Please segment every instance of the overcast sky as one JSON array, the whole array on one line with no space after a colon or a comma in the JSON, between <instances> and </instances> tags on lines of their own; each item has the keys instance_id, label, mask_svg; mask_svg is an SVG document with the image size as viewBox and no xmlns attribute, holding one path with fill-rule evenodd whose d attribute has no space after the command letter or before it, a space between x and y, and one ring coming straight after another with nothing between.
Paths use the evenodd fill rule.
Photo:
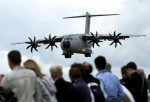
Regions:
<instances>
[{"instance_id":1,"label":"overcast sky","mask_svg":"<svg viewBox=\"0 0 150 102\"><path fill-rule=\"evenodd\" d=\"M87 61L91 63L95 69L94 74L97 72L94 65L93 61L97 56L101 55L105 56L108 62L112 64L113 73L120 77L120 67L126 64L130 61L133 61L137 63L138 67L145 69L147 76L150 72L150 38L149 34L150 30L150 11L149 13L150 0L89 0L0 0L0 35L1 33L0 42L0 73L6 73L11 72L7 63L7 53L10 51L15 49L20 51L23 56L23 61L29 58L36 60L39 64L44 73L48 74L49 67L53 64L59 64L63 66L65 73L66 78L68 74L67 71L71 64L75 62L80 62ZM116 48L115 49L114 45L110 46L108 45L112 42L104 42L99 45L102 47L95 47L91 58L85 58L84 55L75 54L71 59L66 59L61 55L62 51L58 43L59 48L52 51L52 53L50 49L46 50L45 48L46 46L39 47L39 52L30 53L30 50L26 50L27 45L16 45L12 46L11 43L17 42L28 41L28 37L33 38L35 35L37 39L41 39L48 36L51 32L52 36L61 36L67 34L84 33L85 27L85 18L73 19L61 19L64 17L69 16L73 16L82 15L86 12L93 14L99 14L116 13L120 14L119 16L101 17L91 18L91 27L90 31L94 33L97 31L101 34L106 34L113 33L115 29L117 33L128 34L128 35L135 34L141 34L148 35L145 37L141 37L126 39L125 41L121 41L123 45Z\"/></svg>"}]
</instances>

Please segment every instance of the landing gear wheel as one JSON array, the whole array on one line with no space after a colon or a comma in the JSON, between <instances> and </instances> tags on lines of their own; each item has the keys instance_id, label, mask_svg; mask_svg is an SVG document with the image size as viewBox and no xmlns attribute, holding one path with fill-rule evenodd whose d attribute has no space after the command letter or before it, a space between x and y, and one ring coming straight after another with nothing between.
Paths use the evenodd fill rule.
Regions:
<instances>
[{"instance_id":1,"label":"landing gear wheel","mask_svg":"<svg viewBox=\"0 0 150 102\"><path fill-rule=\"evenodd\" d=\"M67 58L71 58L72 54L70 53L68 53L64 55L66 59Z\"/></svg>"},{"instance_id":2,"label":"landing gear wheel","mask_svg":"<svg viewBox=\"0 0 150 102\"><path fill-rule=\"evenodd\" d=\"M84 53L85 57L91 57L91 53L85 53L85 55Z\"/></svg>"}]
</instances>

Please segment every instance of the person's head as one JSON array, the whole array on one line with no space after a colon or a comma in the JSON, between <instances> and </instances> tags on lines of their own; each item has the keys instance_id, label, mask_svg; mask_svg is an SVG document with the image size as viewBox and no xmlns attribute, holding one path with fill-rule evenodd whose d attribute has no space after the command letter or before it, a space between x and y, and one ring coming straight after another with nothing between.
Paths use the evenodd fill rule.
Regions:
<instances>
[{"instance_id":1,"label":"person's head","mask_svg":"<svg viewBox=\"0 0 150 102\"><path fill-rule=\"evenodd\" d=\"M73 83L77 80L81 78L81 70L77 67L71 67L69 71L69 75L71 80Z\"/></svg>"},{"instance_id":2,"label":"person's head","mask_svg":"<svg viewBox=\"0 0 150 102\"><path fill-rule=\"evenodd\" d=\"M79 68L80 72L81 72L81 76L83 76L84 72L83 67L81 63L73 63L71 66L71 68L75 68L75 67Z\"/></svg>"},{"instance_id":3,"label":"person's head","mask_svg":"<svg viewBox=\"0 0 150 102\"><path fill-rule=\"evenodd\" d=\"M106 61L105 57L101 56L99 56L95 59L94 63L95 61L95 65L97 69L98 70L104 70L106 66Z\"/></svg>"},{"instance_id":4,"label":"person's head","mask_svg":"<svg viewBox=\"0 0 150 102\"><path fill-rule=\"evenodd\" d=\"M137 70L137 64L136 66L135 62L129 62L126 66L126 70L128 75L130 75Z\"/></svg>"},{"instance_id":5,"label":"person's head","mask_svg":"<svg viewBox=\"0 0 150 102\"><path fill-rule=\"evenodd\" d=\"M60 65L53 65L51 66L49 71L50 71L51 76L53 79L55 81L60 78L61 78L63 74L62 70L62 66Z\"/></svg>"},{"instance_id":6,"label":"person's head","mask_svg":"<svg viewBox=\"0 0 150 102\"><path fill-rule=\"evenodd\" d=\"M84 74L88 74L92 73L93 69L92 65L91 64L87 62L83 62L82 67L83 65L83 70Z\"/></svg>"},{"instance_id":7,"label":"person's head","mask_svg":"<svg viewBox=\"0 0 150 102\"><path fill-rule=\"evenodd\" d=\"M126 78L127 76L126 66L122 66L121 69L122 78Z\"/></svg>"},{"instance_id":8,"label":"person's head","mask_svg":"<svg viewBox=\"0 0 150 102\"><path fill-rule=\"evenodd\" d=\"M146 79L146 75L145 74L144 69L140 68L138 69L137 70L137 71L142 77Z\"/></svg>"},{"instance_id":9,"label":"person's head","mask_svg":"<svg viewBox=\"0 0 150 102\"><path fill-rule=\"evenodd\" d=\"M34 60L30 59L29 59L23 63L26 69L29 69L35 72L36 76L42 79L43 77L43 75L41 71L39 66L38 65Z\"/></svg>"},{"instance_id":10,"label":"person's head","mask_svg":"<svg viewBox=\"0 0 150 102\"><path fill-rule=\"evenodd\" d=\"M111 68L111 64L109 63L107 63L105 69L109 71L111 73L112 73Z\"/></svg>"},{"instance_id":11,"label":"person's head","mask_svg":"<svg viewBox=\"0 0 150 102\"><path fill-rule=\"evenodd\" d=\"M8 62L11 69L12 69L17 66L20 66L21 62L21 56L20 52L16 50L13 50L9 52L8 55Z\"/></svg>"},{"instance_id":12,"label":"person's head","mask_svg":"<svg viewBox=\"0 0 150 102\"><path fill-rule=\"evenodd\" d=\"M0 83L1 81L4 76L4 74L0 74Z\"/></svg>"},{"instance_id":13,"label":"person's head","mask_svg":"<svg viewBox=\"0 0 150 102\"><path fill-rule=\"evenodd\" d=\"M150 75L149 73L148 78L150 81Z\"/></svg>"}]
</instances>

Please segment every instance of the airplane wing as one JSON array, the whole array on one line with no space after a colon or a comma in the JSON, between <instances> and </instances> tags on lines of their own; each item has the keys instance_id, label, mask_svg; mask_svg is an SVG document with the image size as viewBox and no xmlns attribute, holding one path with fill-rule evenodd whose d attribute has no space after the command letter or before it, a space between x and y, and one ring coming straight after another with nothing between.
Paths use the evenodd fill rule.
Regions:
<instances>
[{"instance_id":1,"label":"airplane wing","mask_svg":"<svg viewBox=\"0 0 150 102\"><path fill-rule=\"evenodd\" d=\"M138 37L147 36L145 35L125 35L127 34L122 35L122 33L119 33L117 35L115 30L113 34L113 35L109 33L109 35L107 34L108 35L104 34L98 34L98 32L95 33L97 34L90 33L92 34L85 34L85 39L90 42L87 43L91 44L89 43L93 43L93 48L95 43L98 47L100 45L97 43L102 42L108 40L108 41L112 41L113 42L109 45L113 45L111 44L115 43L115 47L117 47L117 43L120 43L118 44L122 45L120 41L121 40L125 40L127 38L134 37Z\"/></svg>"},{"instance_id":2,"label":"airplane wing","mask_svg":"<svg viewBox=\"0 0 150 102\"><path fill-rule=\"evenodd\" d=\"M60 42L61 42L61 41L63 37L64 36L57 36L51 37L51 36L50 34L48 38L44 37L46 38L42 39L36 40L36 39L35 35L33 40L29 37L28 36L29 40L30 41L21 42L13 43L10 45L23 44L29 44L26 49L31 48L31 51L32 53L33 49L37 51L39 51L36 49L42 45L39 44L45 44L43 45L48 44L48 46L46 48L47 50L50 46L52 51L53 50L53 46L55 46L57 49L57 45L54 43Z\"/></svg>"}]
</instances>

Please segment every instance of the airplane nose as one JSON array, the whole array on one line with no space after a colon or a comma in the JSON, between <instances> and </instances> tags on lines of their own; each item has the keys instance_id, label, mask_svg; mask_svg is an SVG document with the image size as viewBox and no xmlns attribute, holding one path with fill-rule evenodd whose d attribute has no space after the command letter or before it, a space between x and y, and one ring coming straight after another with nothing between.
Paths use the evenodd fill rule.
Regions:
<instances>
[{"instance_id":1,"label":"airplane nose","mask_svg":"<svg viewBox=\"0 0 150 102\"><path fill-rule=\"evenodd\" d=\"M70 41L64 41L63 43L63 47L67 49L70 48L71 44L70 45Z\"/></svg>"}]
</instances>

